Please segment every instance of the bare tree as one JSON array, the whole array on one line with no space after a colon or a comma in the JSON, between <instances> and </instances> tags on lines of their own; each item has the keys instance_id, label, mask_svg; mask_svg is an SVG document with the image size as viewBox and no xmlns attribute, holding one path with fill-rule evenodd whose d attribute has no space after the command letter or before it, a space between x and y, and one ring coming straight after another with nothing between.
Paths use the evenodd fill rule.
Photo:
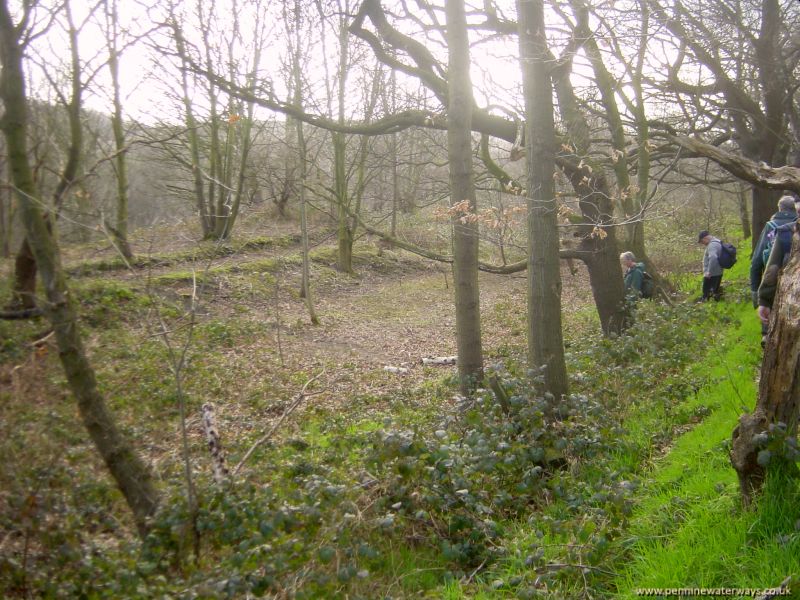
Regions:
<instances>
[{"instance_id":1,"label":"bare tree","mask_svg":"<svg viewBox=\"0 0 800 600\"><path fill-rule=\"evenodd\" d=\"M552 97L552 85L547 65L550 56L545 33L544 9L542 0L518 0L519 40L526 114L526 140L529 180L527 193L528 221L528 360L531 368L544 368L545 389L558 400L569 391L563 343L561 315L561 286L557 216L554 181L556 146Z\"/></svg>"},{"instance_id":2,"label":"bare tree","mask_svg":"<svg viewBox=\"0 0 800 600\"><path fill-rule=\"evenodd\" d=\"M782 7L780 0L738 0L732 3L719 1L698 3L678 1L647 0L654 20L677 40L678 44L672 63L666 66L667 79L665 87L685 115L683 132L707 136L714 146L730 139L734 141L742 155L752 161L774 167L786 166L790 144L787 113L796 83L791 84L796 57L790 32L800 24L800 10L795 2L784 2ZM756 184L753 188L752 231L761 231L771 214L777 192ZM691 84L691 79L699 68L710 75L707 81Z\"/></svg>"},{"instance_id":3,"label":"bare tree","mask_svg":"<svg viewBox=\"0 0 800 600\"><path fill-rule=\"evenodd\" d=\"M106 0L104 4L105 10L105 31L109 56L108 65L111 77L113 111L111 117L115 149L115 172L117 185L116 204L116 214L113 228L106 225L112 234L114 242L118 250L129 261L133 256L128 239L128 215L129 193L126 138L124 127L124 116L121 98L119 75L119 61L121 53L119 46L119 24L117 0Z\"/></svg>"},{"instance_id":4,"label":"bare tree","mask_svg":"<svg viewBox=\"0 0 800 600\"><path fill-rule=\"evenodd\" d=\"M448 113L448 155L450 166L450 199L453 229L453 267L458 365L462 392L466 394L481 380L483 371L480 318L480 303L478 279L478 224L472 217L477 211L472 168L472 107L474 103L469 69L470 59L464 0L446 0L446 9L448 53L448 92L449 96Z\"/></svg>"},{"instance_id":5,"label":"bare tree","mask_svg":"<svg viewBox=\"0 0 800 600\"><path fill-rule=\"evenodd\" d=\"M35 185L27 150L28 103L23 68L23 52L30 33L26 28L30 14L30 7L23 13L18 24L14 23L6 0L0 0L0 59L3 67L0 76L0 94L6 110L0 122L9 152L13 185L20 206L29 247L41 278L47 301L43 308L54 330L65 375L77 402L80 415L91 438L132 511L140 535L144 536L148 528L148 519L157 509L158 496L149 470L117 426L98 389L94 371L85 353L74 302L68 288L61 265L59 248L53 233L53 215L46 216L41 197Z\"/></svg>"}]
</instances>

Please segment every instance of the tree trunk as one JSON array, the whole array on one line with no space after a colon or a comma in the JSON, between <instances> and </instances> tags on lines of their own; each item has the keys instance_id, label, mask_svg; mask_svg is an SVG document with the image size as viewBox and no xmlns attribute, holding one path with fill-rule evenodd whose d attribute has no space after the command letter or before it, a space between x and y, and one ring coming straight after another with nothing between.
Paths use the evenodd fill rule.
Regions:
<instances>
[{"instance_id":1,"label":"tree trunk","mask_svg":"<svg viewBox=\"0 0 800 600\"><path fill-rule=\"evenodd\" d=\"M781 423L785 424L788 438L796 436L800 405L800 307L800 235L796 232L793 239L791 259L783 269L773 305L769 333L762 363L757 404L753 413L742 415L732 437L733 443L730 456L732 464L738 475L743 503L748 505L760 489L765 475L765 468L758 463L758 456L762 447L757 436L769 430L770 425Z\"/></svg>"},{"instance_id":2,"label":"tree trunk","mask_svg":"<svg viewBox=\"0 0 800 600\"><path fill-rule=\"evenodd\" d=\"M61 267L59 250L41 209L27 154L27 100L25 92L21 50L17 36L23 33L15 29L5 0L0 0L0 57L3 67L0 79L0 93L6 110L1 124L7 143L12 175L31 252L38 266L47 300L44 309L54 329L60 357L69 385L77 400L79 411L85 426L132 511L140 535L145 536L148 527L147 520L156 510L158 499L149 470L116 426L114 420L97 388L95 375L84 350L78 325L76 311Z\"/></svg>"},{"instance_id":3,"label":"tree trunk","mask_svg":"<svg viewBox=\"0 0 800 600\"><path fill-rule=\"evenodd\" d=\"M182 61L181 76L181 89L191 161L192 178L196 207L200 221L202 234L204 239L210 237L213 231L213 218L211 214L213 207L211 200L206 198L200 159L200 145L198 131L198 124L194 114L189 78L190 68L187 56L186 45L181 32L177 24L177 18L173 16L173 35L176 43L176 47Z\"/></svg>"},{"instance_id":4,"label":"tree trunk","mask_svg":"<svg viewBox=\"0 0 800 600\"><path fill-rule=\"evenodd\" d=\"M527 192L528 252L528 361L532 369L544 368L545 388L557 399L569 392L562 334L559 241L554 181L556 144L553 113L552 94L542 0L518 0L520 58L522 63L523 86L525 99L527 160L529 183Z\"/></svg>"},{"instance_id":5,"label":"tree trunk","mask_svg":"<svg viewBox=\"0 0 800 600\"><path fill-rule=\"evenodd\" d=\"M83 85L81 81L81 66L78 51L78 32L73 22L69 2L64 7L68 24L68 35L70 42L71 74L71 98L66 107L68 118L70 135L65 164L59 176L59 180L53 196L53 208L55 216L57 217L70 188L77 177L82 154L83 140L83 132L81 120ZM14 289L12 293L12 305L16 308L32 308L35 303L36 277L38 268L31 241L24 240L15 261ZM9 159L13 180L15 164ZM44 220L50 229L49 217L45 215ZM8 151L11 157L12 150L9 146Z\"/></svg>"},{"instance_id":6,"label":"tree trunk","mask_svg":"<svg viewBox=\"0 0 800 600\"><path fill-rule=\"evenodd\" d=\"M478 223L469 217L476 213L476 199L473 179L471 123L473 101L470 74L469 44L466 23L464 0L446 0L447 39L448 43L449 100L448 105L448 155L450 167L451 206L460 205L465 209L453 215L453 270L456 317L456 334L459 374L462 393L469 393L482 378L483 364L481 337L479 287L478 280Z\"/></svg>"},{"instance_id":7,"label":"tree trunk","mask_svg":"<svg viewBox=\"0 0 800 600\"><path fill-rule=\"evenodd\" d=\"M339 271L352 274L352 258L353 234L350 227L348 210L350 203L348 191L345 158L346 145L344 135L339 133L333 133L334 157L334 181L336 196L338 253L336 266Z\"/></svg>"},{"instance_id":8,"label":"tree trunk","mask_svg":"<svg viewBox=\"0 0 800 600\"><path fill-rule=\"evenodd\" d=\"M302 268L300 296L305 299L311 324L318 325L319 320L315 310L311 293L309 247L306 199L306 163L307 155L302 120L295 120L298 149L300 211L302 256ZM298 106L302 106L302 88L300 56L301 42L300 28L301 24L301 13L300 0L295 0L294 10L295 20L295 35L292 59L292 66L295 90L295 102Z\"/></svg>"},{"instance_id":9,"label":"tree trunk","mask_svg":"<svg viewBox=\"0 0 800 600\"><path fill-rule=\"evenodd\" d=\"M630 308L626 302L623 273L619 258L615 227L602 227L613 223L613 210L611 198L607 191L608 187L604 177L600 175L592 177L581 169L572 174L570 178L580 197L580 205L582 214L589 224L599 224L602 228L596 228L590 225L583 227L581 242L579 246L580 256L586 265L590 279L590 286L604 335L620 333L632 323ZM589 187L576 181L590 181Z\"/></svg>"},{"instance_id":10,"label":"tree trunk","mask_svg":"<svg viewBox=\"0 0 800 600\"><path fill-rule=\"evenodd\" d=\"M744 239L751 238L752 234L750 219L747 206L747 193L746 186L742 183L739 184L740 190L738 195L739 199L739 213Z\"/></svg>"},{"instance_id":11,"label":"tree trunk","mask_svg":"<svg viewBox=\"0 0 800 600\"><path fill-rule=\"evenodd\" d=\"M551 69L550 75L556 91L560 112L565 123L569 139L581 161L576 166L575 161L561 158L560 163L579 199L579 205L585 224L578 229L581 240L577 257L585 263L589 273L592 292L602 329L605 334L618 333L631 323L629 309L625 301L625 295L623 275L619 260L616 228L608 226L614 223L614 205L611 192L601 165L592 164L590 130L588 120L581 108L570 79L572 60L571 54L564 59L558 69Z\"/></svg>"},{"instance_id":12,"label":"tree trunk","mask_svg":"<svg viewBox=\"0 0 800 600\"><path fill-rule=\"evenodd\" d=\"M10 258L10 246L12 231L13 214L11 196L10 191L4 186L0 186L0 257L6 258ZM0 173L5 172L5 162L0 163Z\"/></svg>"},{"instance_id":13,"label":"tree trunk","mask_svg":"<svg viewBox=\"0 0 800 600\"><path fill-rule=\"evenodd\" d=\"M12 310L21 309L30 309L36 307L36 284L37 268L36 261L32 252L30 244L26 236L23 241L15 258L14 280L11 303L8 308Z\"/></svg>"},{"instance_id":14,"label":"tree trunk","mask_svg":"<svg viewBox=\"0 0 800 600\"><path fill-rule=\"evenodd\" d=\"M119 72L118 29L117 2L115 0L106 6L107 14L107 39L109 54L108 64L111 77L113 96L113 110L111 121L114 138L116 155L115 162L117 189L116 213L115 224L111 231L117 249L127 260L131 260L133 256L128 239L128 193L127 156L125 146L125 135L123 125L123 111L120 93Z\"/></svg>"}]
</instances>

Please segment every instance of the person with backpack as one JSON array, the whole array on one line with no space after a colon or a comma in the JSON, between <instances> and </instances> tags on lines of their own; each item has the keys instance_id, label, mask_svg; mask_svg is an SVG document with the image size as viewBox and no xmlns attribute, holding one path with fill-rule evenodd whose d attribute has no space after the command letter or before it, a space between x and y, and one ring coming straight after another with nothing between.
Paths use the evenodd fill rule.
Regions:
<instances>
[{"instance_id":1,"label":"person with backpack","mask_svg":"<svg viewBox=\"0 0 800 600\"><path fill-rule=\"evenodd\" d=\"M721 282L723 274L723 266L720 261L723 250L723 245L721 240L711 235L708 230L703 230L698 235L698 242L706 247L703 258L703 272L702 301L708 301L713 297L714 300L719 300L721 296Z\"/></svg>"},{"instance_id":2,"label":"person with backpack","mask_svg":"<svg viewBox=\"0 0 800 600\"><path fill-rule=\"evenodd\" d=\"M764 272L763 276L757 291L757 299L758 305L757 312L762 324L762 347L765 343L771 311L777 289L779 274L788 261L791 254L794 233L797 227L797 221L784 224L777 228L775 238Z\"/></svg>"},{"instance_id":3,"label":"person with backpack","mask_svg":"<svg viewBox=\"0 0 800 600\"><path fill-rule=\"evenodd\" d=\"M778 210L765 225L752 254L750 272L750 284L754 309L758 307L758 291L777 233L778 228L787 224L794 223L797 219L798 215L795 205L796 199L789 195L784 195L779 200L777 206Z\"/></svg>"},{"instance_id":4,"label":"person with backpack","mask_svg":"<svg viewBox=\"0 0 800 600\"><path fill-rule=\"evenodd\" d=\"M635 299L642 298L651 298L653 294L653 281L651 276L646 272L644 263L636 261L635 255L628 250L620 255L620 261L624 271L624 281L626 297Z\"/></svg>"}]
</instances>

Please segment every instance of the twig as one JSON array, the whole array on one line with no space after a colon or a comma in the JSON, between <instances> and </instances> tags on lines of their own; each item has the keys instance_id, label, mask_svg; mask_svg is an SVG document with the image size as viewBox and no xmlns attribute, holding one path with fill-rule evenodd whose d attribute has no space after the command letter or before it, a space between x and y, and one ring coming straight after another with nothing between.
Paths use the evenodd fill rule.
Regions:
<instances>
[{"instance_id":1,"label":"twig","mask_svg":"<svg viewBox=\"0 0 800 600\"><path fill-rule=\"evenodd\" d=\"M39 347L45 344L50 338L54 336L55 332L56 331L52 330L51 331L39 339L38 339L30 344L35 347Z\"/></svg>"},{"instance_id":2,"label":"twig","mask_svg":"<svg viewBox=\"0 0 800 600\"><path fill-rule=\"evenodd\" d=\"M474 577L484 566L486 564L486 560L484 560L479 566L472 571L472 572L463 582L464 585L468 585Z\"/></svg>"},{"instance_id":3,"label":"twig","mask_svg":"<svg viewBox=\"0 0 800 600\"><path fill-rule=\"evenodd\" d=\"M247 460L258 447L270 439L285 420L302 402L308 396L320 393L322 391L311 394L307 393L307 389L310 384L321 377L327 369L323 368L321 372L305 383L302 389L293 402L284 412L275 424L260 438L253 444L233 470L233 475L237 474Z\"/></svg>"}]
</instances>

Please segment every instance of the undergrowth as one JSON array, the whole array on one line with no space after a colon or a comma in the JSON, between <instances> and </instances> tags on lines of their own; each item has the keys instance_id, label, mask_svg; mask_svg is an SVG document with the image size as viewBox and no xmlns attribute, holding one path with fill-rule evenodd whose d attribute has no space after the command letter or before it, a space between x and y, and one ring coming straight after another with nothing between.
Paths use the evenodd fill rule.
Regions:
<instances>
[{"instance_id":1,"label":"undergrowth","mask_svg":"<svg viewBox=\"0 0 800 600\"><path fill-rule=\"evenodd\" d=\"M577 330L568 331L572 395L560 402L541 392L517 361L516 322L508 318L511 337L485 386L473 398L453 400L454 387L443 379L379 398L375 391L352 395L343 409L312 408L291 432L259 446L240 475L219 487L204 473L196 473L200 509L191 515L180 486L180 461L174 452L161 458L163 505L143 543L131 538L119 495L103 478L101 465L71 421L69 403L40 402L21 413L5 409L0 448L14 463L4 471L0 524L8 551L0 556L0 585L7 595L58 598L236 598L254 596L313 598L439 597L446 598L628 598L640 587L771 587L798 570L800 493L795 479L773 471L756 511L740 510L735 475L727 463L729 433L739 414L753 406L758 327L735 281L725 303L669 306L641 302L634 326L622 336L602 337L587 314L576 315ZM169 322L181 327L179 307L158 306L150 296L122 284L86 282L76 287L93 352L109 360L98 366L104 391L135 437L152 439L164 422L175 423L175 399L162 344L131 329L146 312L159 309ZM262 320L207 319L194 328L199 352L187 368L186 394L191 413L207 397L235 397L255 411L277 415L290 394L309 379L303 372L268 373L275 349L250 346L245 366L234 360L245 339L269 337ZM42 385L41 397L65 393L46 353L29 352L42 324L11 329L0 321L0 374L12 382L0 394L6 408L25 385ZM261 433L252 427L232 450L232 465ZM34 448L27 443L41 427L48 431L47 439Z\"/></svg>"}]
</instances>

